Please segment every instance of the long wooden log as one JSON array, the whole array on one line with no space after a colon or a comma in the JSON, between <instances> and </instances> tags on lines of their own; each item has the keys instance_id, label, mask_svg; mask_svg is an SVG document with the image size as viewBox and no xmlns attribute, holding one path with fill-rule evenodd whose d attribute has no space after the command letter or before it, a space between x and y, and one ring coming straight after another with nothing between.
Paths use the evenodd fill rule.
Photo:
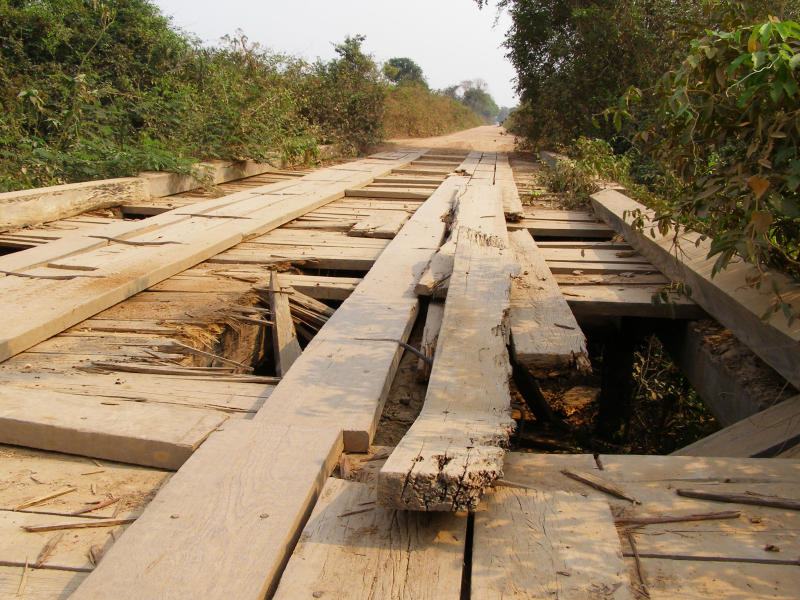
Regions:
<instances>
[{"instance_id":1,"label":"long wooden log","mask_svg":"<svg viewBox=\"0 0 800 600\"><path fill-rule=\"evenodd\" d=\"M383 507L430 511L452 511L474 509L486 487L502 475L503 449L512 426L508 383L511 372L506 345L504 318L509 306L510 281L513 259L509 248L499 191L496 186L475 183L459 201L455 261L434 363L422 412L386 462L379 475L378 500ZM476 229L479 223L494 223L494 234L487 234Z\"/></svg>"}]
</instances>

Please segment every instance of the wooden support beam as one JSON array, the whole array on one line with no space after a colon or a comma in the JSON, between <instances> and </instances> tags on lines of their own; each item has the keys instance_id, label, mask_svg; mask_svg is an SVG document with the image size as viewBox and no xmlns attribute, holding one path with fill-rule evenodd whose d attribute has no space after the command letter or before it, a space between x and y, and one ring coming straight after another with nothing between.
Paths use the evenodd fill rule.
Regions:
<instances>
[{"instance_id":1,"label":"wooden support beam","mask_svg":"<svg viewBox=\"0 0 800 600\"><path fill-rule=\"evenodd\" d=\"M273 323L272 330L273 349L275 360L276 375L284 377L294 362L302 353L297 337L290 311L288 294L290 290L285 290L278 285L277 274L274 270L270 275L269 298Z\"/></svg>"},{"instance_id":2,"label":"wooden support beam","mask_svg":"<svg viewBox=\"0 0 800 600\"><path fill-rule=\"evenodd\" d=\"M373 267L353 292L321 329L255 417L256 422L294 424L299 420L342 428L345 448L353 453L366 451L374 435L383 405L403 350L396 340L406 342L418 312L419 302L413 290L422 270L441 243L445 227L442 217L448 213L454 198L466 183L464 178L451 177L423 204L381 254Z\"/></svg>"},{"instance_id":3,"label":"wooden support beam","mask_svg":"<svg viewBox=\"0 0 800 600\"><path fill-rule=\"evenodd\" d=\"M305 427L239 421L226 424L223 431L215 432L158 493L139 518L112 547L94 571L71 597L75 600L139 600L143 598L182 599L189 597L246 600L261 600L273 591L319 493L341 452L341 437L339 427Z\"/></svg>"},{"instance_id":4,"label":"wooden support beam","mask_svg":"<svg viewBox=\"0 0 800 600\"><path fill-rule=\"evenodd\" d=\"M366 188L348 189L345 192L345 197L380 198L389 200L400 199L412 199L423 200L428 198L431 193L427 191L417 190L411 188L403 189L384 188L374 187L364 187Z\"/></svg>"},{"instance_id":5,"label":"wooden support beam","mask_svg":"<svg viewBox=\"0 0 800 600\"><path fill-rule=\"evenodd\" d=\"M516 231L509 235L510 243L520 267L520 275L514 279L512 284L509 322L511 333L511 350L514 361L530 370L536 377L544 377L574 369L585 372L591 370L586 347L585 337L558 286L534 240L527 231Z\"/></svg>"},{"instance_id":6,"label":"wooden support beam","mask_svg":"<svg viewBox=\"0 0 800 600\"><path fill-rule=\"evenodd\" d=\"M748 285L748 280L753 274L754 268L743 261L733 262L723 271L712 278L712 271L716 258L707 258L712 242L691 231L682 231L678 237L679 247L675 248L673 235L661 236L652 221L654 213L642 205L614 190L605 190L592 195L592 201L597 213L627 239L630 244L673 280L686 282L691 288L693 299L709 313L734 333L758 355L796 387L800 386L800 319L790 324L780 311L767 320L761 319L773 301L772 282L782 289L783 301L800 305L800 287L778 273L768 272L766 280L758 290ZM637 231L630 225L639 210L645 219L644 231ZM649 234L652 229L655 239Z\"/></svg>"},{"instance_id":7,"label":"wooden support beam","mask_svg":"<svg viewBox=\"0 0 800 600\"><path fill-rule=\"evenodd\" d=\"M623 283L614 285L589 284L585 285L564 285L560 290L575 316L632 316L648 318L693 319L703 318L706 312L689 298L667 290L668 298L665 302L660 295L667 289L666 284L661 286L647 285L627 285Z\"/></svg>"},{"instance_id":8,"label":"wooden support beam","mask_svg":"<svg viewBox=\"0 0 800 600\"><path fill-rule=\"evenodd\" d=\"M429 378L435 353L444 313L444 303L438 301L432 300L428 303L420 350L423 355L428 358L431 362L426 361L421 358L418 361L418 370L420 374L420 379L426 382Z\"/></svg>"},{"instance_id":9,"label":"wooden support beam","mask_svg":"<svg viewBox=\"0 0 800 600\"><path fill-rule=\"evenodd\" d=\"M467 523L466 515L439 514L433 517L413 512L399 512L375 507L375 486L336 479L329 479L282 577L274 600L312 599L317 592L338 600L412 598L416 600L458 600L461 596L461 585Z\"/></svg>"},{"instance_id":10,"label":"wooden support beam","mask_svg":"<svg viewBox=\"0 0 800 600\"><path fill-rule=\"evenodd\" d=\"M562 238L576 238L609 239L613 236L614 232L611 228L602 223L546 220L541 220L526 217L517 222L509 223L509 230L527 229L535 239L551 237Z\"/></svg>"},{"instance_id":11,"label":"wooden support beam","mask_svg":"<svg viewBox=\"0 0 800 600\"><path fill-rule=\"evenodd\" d=\"M127 246L103 240L102 247L64 259L81 268L71 280L36 279L7 276L0 279L1 308L0 319L0 361L5 359L172 275L207 259L250 236L259 235L342 196L355 183L364 183L391 170L393 163L364 160L349 164L349 170L332 167L325 170L333 181L319 181L321 170L297 181L292 194L280 193L261 195L250 190L238 201L224 205L216 211L188 218L137 236L136 241L170 241L175 243L165 246ZM42 267L29 270L26 274L50 277L54 270ZM408 160L396 161L402 165L418 154L408 154Z\"/></svg>"},{"instance_id":12,"label":"wooden support beam","mask_svg":"<svg viewBox=\"0 0 800 600\"><path fill-rule=\"evenodd\" d=\"M30 225L56 220L86 212L119 205L127 201L131 202L148 200L150 196L147 182L143 179L133 177L76 183L26 190L0 193L0 231Z\"/></svg>"},{"instance_id":13,"label":"wooden support beam","mask_svg":"<svg viewBox=\"0 0 800 600\"><path fill-rule=\"evenodd\" d=\"M378 501L381 506L401 509L443 511L475 509L486 486L502 474L503 445L512 429L508 383L511 373L506 344L504 318L509 305L510 275L513 271L513 258L509 248L499 191L496 186L473 183L459 200L455 261L434 363L422 412L391 455L379 474ZM491 235L478 230L477 226L488 221L493 230Z\"/></svg>"},{"instance_id":14,"label":"wooden support beam","mask_svg":"<svg viewBox=\"0 0 800 600\"><path fill-rule=\"evenodd\" d=\"M792 396L794 392L783 377L778 374L729 331L713 320L707 320L693 321L659 332L660 339L692 386L720 424L725 427L740 421Z\"/></svg>"},{"instance_id":15,"label":"wooden support beam","mask_svg":"<svg viewBox=\"0 0 800 600\"><path fill-rule=\"evenodd\" d=\"M800 396L796 396L772 407L744 419L717 432L672 453L677 456L709 456L732 457L772 457L800 443Z\"/></svg>"}]
</instances>

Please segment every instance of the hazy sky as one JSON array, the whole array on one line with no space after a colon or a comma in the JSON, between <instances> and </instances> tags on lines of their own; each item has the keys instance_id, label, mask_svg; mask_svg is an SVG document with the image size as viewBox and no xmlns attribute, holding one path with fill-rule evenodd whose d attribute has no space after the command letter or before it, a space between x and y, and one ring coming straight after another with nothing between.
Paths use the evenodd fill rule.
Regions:
<instances>
[{"instance_id":1,"label":"hazy sky","mask_svg":"<svg viewBox=\"0 0 800 600\"><path fill-rule=\"evenodd\" d=\"M440 89L467 79L483 78L488 84L489 92L500 106L515 106L518 101L514 94L512 80L515 74L501 46L509 21L505 14L495 26L495 8L479 10L472 0L283 0L279 2L263 0L154 0L164 13L173 17L173 25L210 43L215 43L224 35L242 29L249 39L275 51L287 53L313 60L319 57L327 60L334 55L332 43L343 41L346 35L366 35L365 50L381 62L393 57L409 57L421 66L431 87Z\"/></svg>"}]
</instances>

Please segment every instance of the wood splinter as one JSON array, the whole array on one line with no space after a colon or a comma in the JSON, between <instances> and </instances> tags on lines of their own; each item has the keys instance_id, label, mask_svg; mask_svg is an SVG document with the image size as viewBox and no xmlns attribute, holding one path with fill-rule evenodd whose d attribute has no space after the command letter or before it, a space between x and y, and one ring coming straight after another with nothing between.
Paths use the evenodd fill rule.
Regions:
<instances>
[{"instance_id":1,"label":"wood splinter","mask_svg":"<svg viewBox=\"0 0 800 600\"><path fill-rule=\"evenodd\" d=\"M588 485L593 488L611 495L618 498L629 501L634 504L642 504L638 500L628 495L621 489L603 479L591 474L582 472L578 473L565 469L560 472L570 478Z\"/></svg>"}]
</instances>

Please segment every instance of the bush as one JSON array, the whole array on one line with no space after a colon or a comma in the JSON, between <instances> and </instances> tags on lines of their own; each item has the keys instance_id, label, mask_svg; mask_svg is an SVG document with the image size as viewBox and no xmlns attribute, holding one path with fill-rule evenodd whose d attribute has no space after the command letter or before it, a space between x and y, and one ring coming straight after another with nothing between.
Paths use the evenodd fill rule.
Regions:
<instances>
[{"instance_id":1,"label":"bush","mask_svg":"<svg viewBox=\"0 0 800 600\"><path fill-rule=\"evenodd\" d=\"M440 135L481 125L483 121L476 113L452 98L432 92L420 85L407 84L390 88L387 95L384 119L384 129L387 137L407 137Z\"/></svg>"}]
</instances>

